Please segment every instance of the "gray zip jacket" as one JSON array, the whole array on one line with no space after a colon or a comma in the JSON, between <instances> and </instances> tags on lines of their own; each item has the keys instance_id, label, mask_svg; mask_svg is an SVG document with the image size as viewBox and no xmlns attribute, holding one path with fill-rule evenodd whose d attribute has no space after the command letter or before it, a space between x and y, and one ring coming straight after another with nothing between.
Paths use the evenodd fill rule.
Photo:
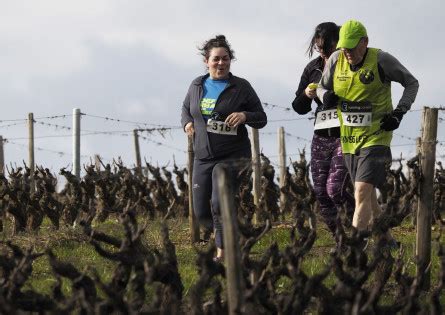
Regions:
<instances>
[{"instance_id":1,"label":"gray zip jacket","mask_svg":"<svg viewBox=\"0 0 445 315\"><path fill-rule=\"evenodd\" d=\"M194 151L196 159L208 159L224 157L238 151L250 152L250 142L245 124L239 125L237 135L225 135L208 133L206 127L206 121L202 115L200 109L200 103L203 96L203 82L210 74L205 75L197 77L191 84L182 106L181 123L184 128L189 122L193 122L195 131L194 138ZM214 110L225 117L234 112L244 112L246 116L246 124L251 127L259 129L264 127L267 123L267 117L264 111L260 100L249 82L245 79L234 76L230 73L227 86L221 93L216 102Z\"/></svg>"}]
</instances>

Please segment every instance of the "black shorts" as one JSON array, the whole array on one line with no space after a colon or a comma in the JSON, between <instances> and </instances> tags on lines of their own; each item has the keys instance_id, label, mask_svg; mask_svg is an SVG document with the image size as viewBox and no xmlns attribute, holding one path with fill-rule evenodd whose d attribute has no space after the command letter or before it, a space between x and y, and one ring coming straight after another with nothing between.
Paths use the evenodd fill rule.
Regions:
<instances>
[{"instance_id":1,"label":"black shorts","mask_svg":"<svg viewBox=\"0 0 445 315\"><path fill-rule=\"evenodd\" d=\"M373 185L379 188L385 183L387 171L390 167L392 162L392 157L390 148L386 146L372 146L370 147L362 148L355 154L344 154L344 159L346 167L347 167L353 182L365 182Z\"/></svg>"}]
</instances>

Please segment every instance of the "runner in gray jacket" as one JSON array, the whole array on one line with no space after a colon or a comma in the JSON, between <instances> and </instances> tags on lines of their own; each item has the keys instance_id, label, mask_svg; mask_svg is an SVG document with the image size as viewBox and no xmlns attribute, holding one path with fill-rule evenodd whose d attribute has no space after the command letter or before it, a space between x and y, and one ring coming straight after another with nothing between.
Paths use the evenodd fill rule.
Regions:
<instances>
[{"instance_id":1,"label":"runner in gray jacket","mask_svg":"<svg viewBox=\"0 0 445 315\"><path fill-rule=\"evenodd\" d=\"M246 128L246 124L254 128L263 128L268 121L259 99L249 82L230 73L230 64L235 54L222 34L205 42L201 50L206 65L208 69L208 74L196 78L191 84L183 104L181 122L187 135L193 135L195 156L193 174L193 201L195 214L199 222L207 228L215 230L215 241L218 249L216 259L220 260L223 256L222 227L219 202L215 174L215 169L225 166L228 171L234 194L239 189L240 175L250 166L251 156L251 147Z\"/></svg>"}]
</instances>

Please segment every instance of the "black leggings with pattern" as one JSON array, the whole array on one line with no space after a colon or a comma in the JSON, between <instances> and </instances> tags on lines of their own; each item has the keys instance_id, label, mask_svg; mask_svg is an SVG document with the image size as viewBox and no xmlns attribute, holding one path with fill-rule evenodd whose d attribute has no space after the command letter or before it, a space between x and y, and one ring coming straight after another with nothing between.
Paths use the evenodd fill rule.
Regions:
<instances>
[{"instance_id":1,"label":"black leggings with pattern","mask_svg":"<svg viewBox=\"0 0 445 315\"><path fill-rule=\"evenodd\" d=\"M314 135L311 147L311 170L315 194L320 206L320 213L331 232L335 233L336 223L337 209L346 203L347 210L349 214L353 214L354 204L354 199L352 195L348 193L346 189L350 181L350 177L344 162L341 147L340 139L335 137L325 137Z\"/></svg>"}]
</instances>

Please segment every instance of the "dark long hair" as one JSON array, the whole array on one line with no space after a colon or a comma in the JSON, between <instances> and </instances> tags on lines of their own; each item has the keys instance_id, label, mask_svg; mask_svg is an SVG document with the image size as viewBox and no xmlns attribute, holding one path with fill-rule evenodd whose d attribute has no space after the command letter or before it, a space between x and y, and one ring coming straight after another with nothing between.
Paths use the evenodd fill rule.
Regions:
<instances>
[{"instance_id":1,"label":"dark long hair","mask_svg":"<svg viewBox=\"0 0 445 315\"><path fill-rule=\"evenodd\" d=\"M339 38L339 32L340 26L339 26L332 22L325 22L316 26L315 30L313 35L309 46L307 50L307 53L309 56L311 58L315 49L316 41L317 39L321 39L324 45L321 47L326 55L330 55L336 48L332 48L334 43L338 42Z\"/></svg>"},{"instance_id":2,"label":"dark long hair","mask_svg":"<svg viewBox=\"0 0 445 315\"><path fill-rule=\"evenodd\" d=\"M206 60L208 59L210 55L210 51L214 48L225 48L227 51L231 60L235 59L234 55L234 51L232 50L230 45L226 39L224 35L218 35L214 38L212 38L204 42L202 46L197 48L200 50L201 54Z\"/></svg>"}]
</instances>

